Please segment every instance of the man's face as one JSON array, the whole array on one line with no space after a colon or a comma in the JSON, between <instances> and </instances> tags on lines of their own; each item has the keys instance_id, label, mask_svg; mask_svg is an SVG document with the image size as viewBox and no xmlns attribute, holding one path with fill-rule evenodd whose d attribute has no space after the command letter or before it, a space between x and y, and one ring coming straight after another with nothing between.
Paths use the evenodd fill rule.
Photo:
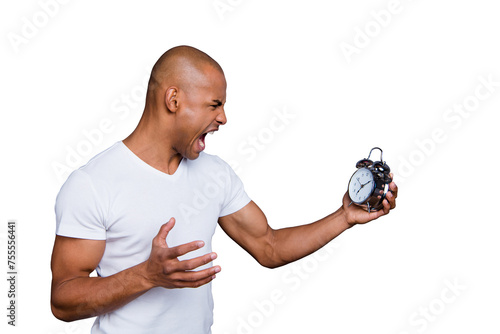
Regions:
<instances>
[{"instance_id":1,"label":"man's face","mask_svg":"<svg viewBox=\"0 0 500 334\"><path fill-rule=\"evenodd\" d=\"M226 101L226 81L223 74L214 68L207 66L202 75L186 89L179 92L179 108L177 112L175 145L174 149L184 157L192 160L198 158L200 152L205 149L205 137L209 132L218 130L219 126L226 124L226 118L224 110L224 105Z\"/></svg>"}]
</instances>

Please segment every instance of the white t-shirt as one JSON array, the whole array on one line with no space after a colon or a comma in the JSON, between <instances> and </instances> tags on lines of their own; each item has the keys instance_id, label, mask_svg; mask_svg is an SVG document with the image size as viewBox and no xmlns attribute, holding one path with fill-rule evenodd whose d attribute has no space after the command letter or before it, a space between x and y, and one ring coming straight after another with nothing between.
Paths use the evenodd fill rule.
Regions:
<instances>
[{"instance_id":1,"label":"white t-shirt","mask_svg":"<svg viewBox=\"0 0 500 334\"><path fill-rule=\"evenodd\" d=\"M158 233L160 226L173 217L177 220L167 237L167 244L171 247L201 239L206 243L203 248L189 253L179 259L193 258L211 252L211 242L218 218L236 212L250 202L241 181L228 164L219 158L202 152L196 160L183 159L174 175L169 175L150 166L139 158L120 141L93 158L84 166L72 173L62 187L56 199L56 234L61 236L107 241L104 254L96 270L99 276L106 277L145 261L149 258L152 240ZM209 333L213 320L213 300L210 283L198 288L174 289L154 288L115 311L97 317L91 333L134 333L190 334ZM211 267L210 263L196 270Z\"/></svg>"}]
</instances>

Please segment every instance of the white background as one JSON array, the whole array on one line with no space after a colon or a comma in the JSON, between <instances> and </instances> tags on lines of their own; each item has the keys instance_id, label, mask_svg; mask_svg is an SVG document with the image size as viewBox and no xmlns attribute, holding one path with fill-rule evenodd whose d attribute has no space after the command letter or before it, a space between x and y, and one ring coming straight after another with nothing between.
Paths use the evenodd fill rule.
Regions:
<instances>
[{"instance_id":1,"label":"white background","mask_svg":"<svg viewBox=\"0 0 500 334\"><path fill-rule=\"evenodd\" d=\"M211 1L69 1L65 2L32 1L2 2L0 10L2 37L0 120L1 148L0 193L1 249L6 259L6 221L18 220L18 328L6 325L7 287L5 278L1 286L1 331L11 333L88 333L92 319L68 324L55 320L50 311L50 258L55 226L54 199L67 175L55 173L54 165L75 169L66 162L72 150L84 151L77 166L132 132L142 112L143 83L156 59L166 50L181 43L194 46L210 54L225 69L228 85L226 112L229 121L216 135L207 138L207 151L232 162L254 201L262 208L273 228L309 223L337 210L356 161L365 157L374 145L384 148L384 158L395 172L400 189L397 209L377 221L348 230L324 250L297 263L274 270L262 268L219 229L214 240L222 271L214 282L215 313L214 334L237 333L382 333L387 334L442 333L499 333L500 291L498 224L499 153L500 58L498 9L491 0L457 1L297 1L231 0ZM89 146L84 132L95 134L103 120L111 122L110 129ZM446 110L466 103L471 111L461 116ZM259 149L250 154L252 137L258 138ZM347 56L342 50L348 44L357 51ZM487 90L480 78L497 83ZM439 142L431 142L433 133L439 133ZM279 123L276 113L289 115Z\"/></svg>"}]
</instances>

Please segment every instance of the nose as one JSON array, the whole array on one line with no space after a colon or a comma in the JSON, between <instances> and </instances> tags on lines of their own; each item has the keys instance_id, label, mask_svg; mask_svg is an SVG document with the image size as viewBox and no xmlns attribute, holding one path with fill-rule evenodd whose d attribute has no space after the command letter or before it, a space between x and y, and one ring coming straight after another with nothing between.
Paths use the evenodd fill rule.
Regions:
<instances>
[{"instance_id":1,"label":"nose","mask_svg":"<svg viewBox=\"0 0 500 334\"><path fill-rule=\"evenodd\" d=\"M227 120L225 113L224 108L221 108L221 112L217 115L216 119L215 119L218 124L222 125L226 124Z\"/></svg>"}]
</instances>

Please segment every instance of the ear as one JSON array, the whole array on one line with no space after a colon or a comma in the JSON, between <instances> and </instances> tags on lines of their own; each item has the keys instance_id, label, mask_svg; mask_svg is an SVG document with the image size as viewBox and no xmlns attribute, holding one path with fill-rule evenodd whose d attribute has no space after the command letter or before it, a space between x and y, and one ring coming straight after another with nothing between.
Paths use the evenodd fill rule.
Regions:
<instances>
[{"instance_id":1,"label":"ear","mask_svg":"<svg viewBox=\"0 0 500 334\"><path fill-rule=\"evenodd\" d=\"M179 104L178 97L179 99L179 92L178 88L174 86L170 86L165 92L165 104L168 110L172 112L176 112L178 108Z\"/></svg>"}]
</instances>

